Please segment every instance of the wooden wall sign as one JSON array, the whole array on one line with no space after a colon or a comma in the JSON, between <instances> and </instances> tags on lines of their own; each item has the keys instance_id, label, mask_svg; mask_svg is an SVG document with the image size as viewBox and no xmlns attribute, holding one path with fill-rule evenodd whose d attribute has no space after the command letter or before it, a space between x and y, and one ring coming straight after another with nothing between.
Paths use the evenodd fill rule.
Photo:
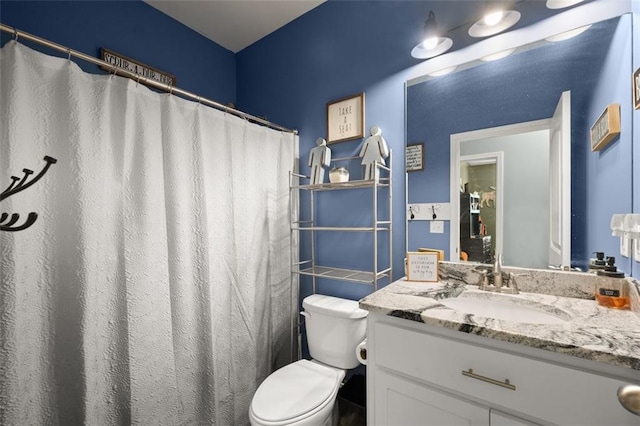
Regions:
<instances>
[{"instance_id":1,"label":"wooden wall sign","mask_svg":"<svg viewBox=\"0 0 640 426\"><path fill-rule=\"evenodd\" d=\"M590 135L592 152L601 150L617 136L620 134L620 104L609 104L600 116L591 127Z\"/></svg>"},{"instance_id":2,"label":"wooden wall sign","mask_svg":"<svg viewBox=\"0 0 640 426\"><path fill-rule=\"evenodd\" d=\"M639 68L634 72L633 77L633 99L634 109L640 109L640 68Z\"/></svg>"},{"instance_id":3,"label":"wooden wall sign","mask_svg":"<svg viewBox=\"0 0 640 426\"><path fill-rule=\"evenodd\" d=\"M363 92L359 94L327 103L327 144L362 138L364 137L365 96Z\"/></svg>"},{"instance_id":4,"label":"wooden wall sign","mask_svg":"<svg viewBox=\"0 0 640 426\"><path fill-rule=\"evenodd\" d=\"M101 48L101 59L106 62L112 65L112 67L107 67L101 66L102 69L134 79L135 78L127 74L118 73L118 70L124 70L161 83L174 87L176 86L176 77L172 75L124 56L120 54L104 48Z\"/></svg>"}]
</instances>

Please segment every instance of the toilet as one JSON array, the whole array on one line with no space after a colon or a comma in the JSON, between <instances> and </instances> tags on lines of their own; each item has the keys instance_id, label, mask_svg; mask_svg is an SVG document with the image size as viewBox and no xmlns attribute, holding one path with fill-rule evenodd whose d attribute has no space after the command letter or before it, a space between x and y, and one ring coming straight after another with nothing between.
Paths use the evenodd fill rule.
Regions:
<instances>
[{"instance_id":1,"label":"toilet","mask_svg":"<svg viewBox=\"0 0 640 426\"><path fill-rule=\"evenodd\" d=\"M303 309L301 313L305 318L308 345L312 361L303 359L276 370L261 383L253 397L249 412L250 424L256 426L306 426L333 425L335 420L334 409L338 392L347 370L358 366L359 362L356 356L356 347L366 338L366 317L368 312L358 307L358 302L329 296L314 294L303 299Z\"/></svg>"}]
</instances>

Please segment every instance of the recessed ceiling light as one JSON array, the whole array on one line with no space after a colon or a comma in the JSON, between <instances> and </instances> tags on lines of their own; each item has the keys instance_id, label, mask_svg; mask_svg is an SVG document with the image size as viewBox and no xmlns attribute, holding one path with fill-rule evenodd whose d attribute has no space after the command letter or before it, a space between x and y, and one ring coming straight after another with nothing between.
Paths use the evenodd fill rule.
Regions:
<instances>
[{"instance_id":1,"label":"recessed ceiling light","mask_svg":"<svg viewBox=\"0 0 640 426\"><path fill-rule=\"evenodd\" d=\"M579 35L591 27L591 24L589 24L578 28L548 37L545 40L552 42L556 42L566 40L575 37Z\"/></svg>"},{"instance_id":2,"label":"recessed ceiling light","mask_svg":"<svg viewBox=\"0 0 640 426\"><path fill-rule=\"evenodd\" d=\"M434 77L443 76L448 74L454 71L457 67L458 66L453 66L451 67L450 67L433 72L428 74L429 76Z\"/></svg>"},{"instance_id":3,"label":"recessed ceiling light","mask_svg":"<svg viewBox=\"0 0 640 426\"><path fill-rule=\"evenodd\" d=\"M513 26L519 21L521 16L520 12L513 10L492 12L476 22L469 28L468 34L472 37L485 37L497 34Z\"/></svg>"},{"instance_id":4,"label":"recessed ceiling light","mask_svg":"<svg viewBox=\"0 0 640 426\"><path fill-rule=\"evenodd\" d=\"M584 0L547 0L546 4L547 8L552 9L559 9L569 7L579 3L583 1Z\"/></svg>"},{"instance_id":5,"label":"recessed ceiling light","mask_svg":"<svg viewBox=\"0 0 640 426\"><path fill-rule=\"evenodd\" d=\"M514 47L513 49L509 49L493 54L480 58L481 61L485 61L485 62L498 60L510 55L511 54L516 50Z\"/></svg>"}]
</instances>

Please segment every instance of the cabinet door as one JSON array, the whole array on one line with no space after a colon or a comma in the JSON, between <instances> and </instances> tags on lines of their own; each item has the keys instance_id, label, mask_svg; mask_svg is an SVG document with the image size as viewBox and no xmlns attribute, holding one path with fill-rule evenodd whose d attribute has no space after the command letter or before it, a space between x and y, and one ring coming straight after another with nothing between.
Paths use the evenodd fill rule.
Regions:
<instances>
[{"instance_id":1,"label":"cabinet door","mask_svg":"<svg viewBox=\"0 0 640 426\"><path fill-rule=\"evenodd\" d=\"M495 409L490 409L490 425L493 426L538 426L538 424L534 423L496 411Z\"/></svg>"},{"instance_id":2,"label":"cabinet door","mask_svg":"<svg viewBox=\"0 0 640 426\"><path fill-rule=\"evenodd\" d=\"M377 370L375 374L375 401L373 405L375 425L412 426L420 425L455 426L468 426L475 425L489 426L489 409L469 402L392 374L382 370Z\"/></svg>"}]
</instances>

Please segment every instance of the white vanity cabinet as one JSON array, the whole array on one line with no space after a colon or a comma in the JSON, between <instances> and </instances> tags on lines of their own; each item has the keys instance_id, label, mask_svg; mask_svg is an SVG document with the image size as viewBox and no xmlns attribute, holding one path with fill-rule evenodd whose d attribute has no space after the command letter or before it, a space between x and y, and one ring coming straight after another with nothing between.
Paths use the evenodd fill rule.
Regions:
<instances>
[{"instance_id":1,"label":"white vanity cabinet","mask_svg":"<svg viewBox=\"0 0 640 426\"><path fill-rule=\"evenodd\" d=\"M570 425L639 425L640 418L626 411L617 400L617 390L619 386L631 383L638 384L639 374L630 379L625 368L606 372L589 370L588 364L581 360L573 366L571 356L554 354L546 359L541 358L540 351L476 336L370 312L368 319L367 415L369 425L524 425L547 424Z\"/></svg>"}]
</instances>

